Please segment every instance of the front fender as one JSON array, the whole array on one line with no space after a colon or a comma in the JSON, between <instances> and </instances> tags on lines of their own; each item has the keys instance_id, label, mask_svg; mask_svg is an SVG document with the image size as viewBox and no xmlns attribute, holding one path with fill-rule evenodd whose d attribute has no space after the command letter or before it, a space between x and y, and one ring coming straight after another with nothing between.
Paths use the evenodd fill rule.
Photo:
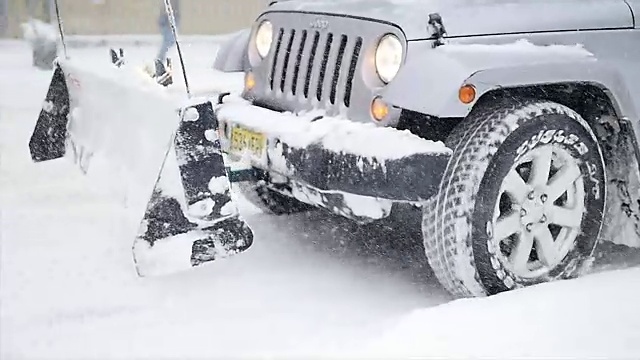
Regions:
<instances>
[{"instance_id":1,"label":"front fender","mask_svg":"<svg viewBox=\"0 0 640 360\"><path fill-rule=\"evenodd\" d=\"M248 64L247 53L247 48L250 37L251 31L250 29L244 29L232 35L229 40L220 46L214 64L214 69L224 72L243 72Z\"/></svg>"},{"instance_id":2,"label":"front fender","mask_svg":"<svg viewBox=\"0 0 640 360\"><path fill-rule=\"evenodd\" d=\"M458 90L464 84L474 84L478 94L476 101L484 94L494 89L571 82L591 83L602 88L610 98L620 117L635 118L637 113L624 79L612 64L597 59L590 53L581 47L560 45L540 46L532 44L525 40L521 40L514 43L502 45L471 44L467 45L458 44L444 45L432 50L429 43L414 43L408 50L407 61L397 76L380 94L390 103L402 108L439 117L465 117L475 103L463 104L458 99Z\"/></svg>"}]
</instances>

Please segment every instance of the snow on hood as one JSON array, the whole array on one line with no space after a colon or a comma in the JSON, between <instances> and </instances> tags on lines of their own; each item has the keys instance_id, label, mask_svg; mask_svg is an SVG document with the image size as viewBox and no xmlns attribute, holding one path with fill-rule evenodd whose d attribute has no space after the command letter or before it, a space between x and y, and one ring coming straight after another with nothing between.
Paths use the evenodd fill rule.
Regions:
<instances>
[{"instance_id":1,"label":"snow on hood","mask_svg":"<svg viewBox=\"0 0 640 360\"><path fill-rule=\"evenodd\" d=\"M534 31L581 30L604 28L633 28L634 24L632 12L623 0L600 0L596 1L580 0L293 0L279 2L271 7L270 11L300 11L336 14L375 19L396 24L402 28L409 40L429 38L430 34L427 27L428 15L436 12L441 15L449 37L529 32Z\"/></svg>"}]
</instances>

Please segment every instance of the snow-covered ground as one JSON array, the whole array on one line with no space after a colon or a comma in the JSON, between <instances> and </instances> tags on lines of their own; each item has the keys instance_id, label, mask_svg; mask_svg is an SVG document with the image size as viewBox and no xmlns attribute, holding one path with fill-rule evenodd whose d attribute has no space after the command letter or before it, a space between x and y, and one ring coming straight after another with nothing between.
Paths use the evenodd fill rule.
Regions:
<instances>
[{"instance_id":1,"label":"snow-covered ground","mask_svg":"<svg viewBox=\"0 0 640 360\"><path fill-rule=\"evenodd\" d=\"M64 160L35 165L30 161L27 144L52 74L32 68L27 43L0 40L0 359L163 359L252 357L298 358L355 357L363 358L448 357L512 357L640 358L640 268L611 270L622 265L640 264L638 252L614 252L602 248L598 270L609 270L574 280L538 286L488 298L452 301L432 275L421 249L418 218L413 214L377 225L361 227L321 212L284 217L265 215L241 199L239 208L256 233L255 244L246 253L190 271L170 276L142 279L136 277L131 258L131 236L117 227L124 213L116 200L94 189L72 164ZM206 73L212 64L216 46L201 40L185 49L192 77ZM97 65L109 62L106 47L70 48L71 56ZM139 60L153 56L156 47L144 46L126 50L130 58Z\"/></svg>"}]
</instances>

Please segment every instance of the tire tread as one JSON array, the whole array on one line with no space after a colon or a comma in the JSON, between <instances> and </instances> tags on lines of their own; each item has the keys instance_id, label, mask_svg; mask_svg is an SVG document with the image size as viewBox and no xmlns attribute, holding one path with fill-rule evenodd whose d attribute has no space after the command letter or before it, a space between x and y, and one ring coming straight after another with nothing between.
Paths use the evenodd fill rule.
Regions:
<instances>
[{"instance_id":1,"label":"tire tread","mask_svg":"<svg viewBox=\"0 0 640 360\"><path fill-rule=\"evenodd\" d=\"M442 285L455 297L471 297L488 295L478 275L472 249L471 223L475 202L475 195L478 191L480 183L492 157L508 135L526 121L542 114L562 114L570 117L589 129L587 124L576 112L565 106L550 101L507 99L478 105L459 126L450 134L445 144L454 151L443 176L438 194L428 201L425 205L422 225L425 251L430 265Z\"/></svg>"}]
</instances>

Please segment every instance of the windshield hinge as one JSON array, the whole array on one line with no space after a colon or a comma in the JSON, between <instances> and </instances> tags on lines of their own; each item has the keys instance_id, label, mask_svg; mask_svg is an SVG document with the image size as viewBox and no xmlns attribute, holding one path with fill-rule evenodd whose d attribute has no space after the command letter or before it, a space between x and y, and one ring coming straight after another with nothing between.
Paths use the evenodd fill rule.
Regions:
<instances>
[{"instance_id":1,"label":"windshield hinge","mask_svg":"<svg viewBox=\"0 0 640 360\"><path fill-rule=\"evenodd\" d=\"M436 13L430 13L428 23L428 28L431 34L431 38L435 40L433 46L434 48L445 44L446 29L445 28L440 14Z\"/></svg>"}]
</instances>

